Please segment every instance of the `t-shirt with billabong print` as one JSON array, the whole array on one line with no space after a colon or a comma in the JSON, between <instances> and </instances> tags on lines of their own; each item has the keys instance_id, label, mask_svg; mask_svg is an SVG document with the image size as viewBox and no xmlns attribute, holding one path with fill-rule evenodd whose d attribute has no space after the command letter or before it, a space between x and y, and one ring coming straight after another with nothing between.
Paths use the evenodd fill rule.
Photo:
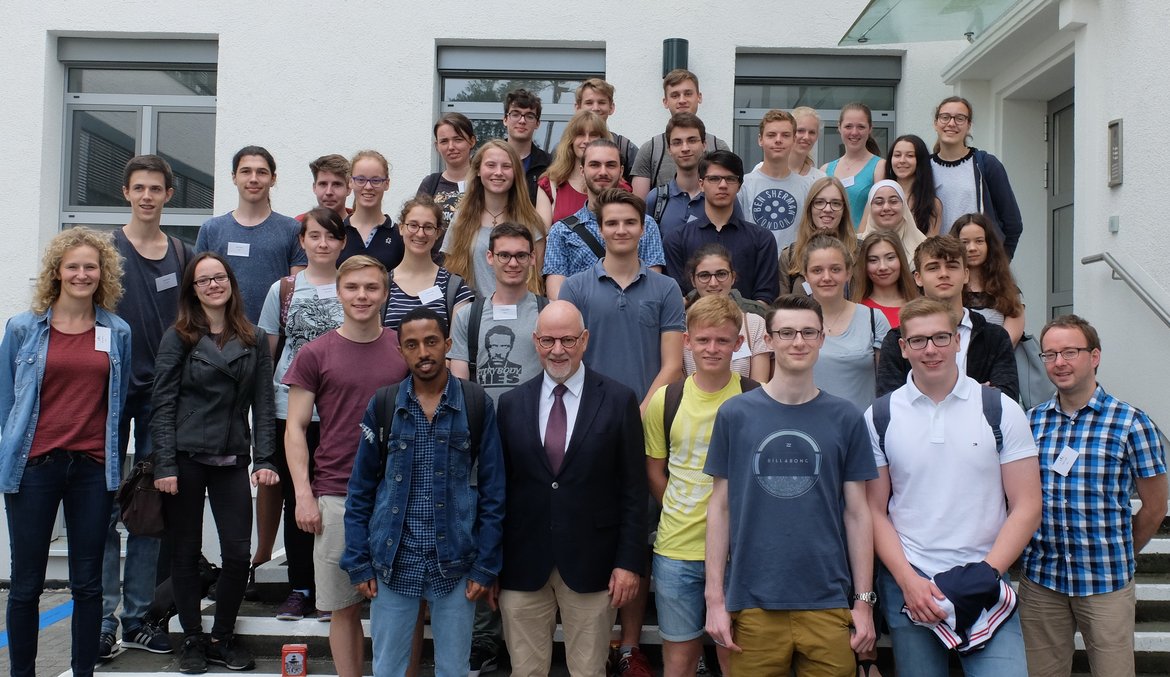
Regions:
<instances>
[{"instance_id":1,"label":"t-shirt with billabong print","mask_svg":"<svg viewBox=\"0 0 1170 677\"><path fill-rule=\"evenodd\" d=\"M746 175L737 197L746 219L771 232L776 239L778 252L795 241L796 231L808 192L815 179L811 176L802 176L794 172L782 179L772 178L758 169Z\"/></svg>"},{"instance_id":2,"label":"t-shirt with billabong print","mask_svg":"<svg viewBox=\"0 0 1170 677\"><path fill-rule=\"evenodd\" d=\"M484 305L481 316L476 354L475 379L497 403L502 394L540 374L542 367L532 339L538 313L536 295L530 292L513 308L508 306L494 307L490 298ZM452 329L452 348L447 357L452 360L469 361L469 345L468 336L471 312L470 308L457 314Z\"/></svg>"}]
</instances>

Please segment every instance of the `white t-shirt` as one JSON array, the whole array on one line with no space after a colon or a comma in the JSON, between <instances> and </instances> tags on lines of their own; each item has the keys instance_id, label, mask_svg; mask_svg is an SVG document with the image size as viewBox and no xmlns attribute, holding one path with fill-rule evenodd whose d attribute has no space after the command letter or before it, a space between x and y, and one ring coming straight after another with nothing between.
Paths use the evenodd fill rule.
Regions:
<instances>
[{"instance_id":1,"label":"white t-shirt","mask_svg":"<svg viewBox=\"0 0 1170 677\"><path fill-rule=\"evenodd\" d=\"M771 232L776 239L778 252L794 241L797 227L808 192L815 179L812 175L802 176L794 172L782 179L776 179L764 174L762 170L755 170L745 176L737 198L746 219Z\"/></svg>"},{"instance_id":2,"label":"white t-shirt","mask_svg":"<svg viewBox=\"0 0 1170 677\"><path fill-rule=\"evenodd\" d=\"M1016 402L1001 393L1003 450L997 454L993 433L983 414L980 383L961 374L952 392L938 406L916 388L912 379L891 394L889 426L885 435L885 453L881 451L872 419L872 406L865 414L877 467L888 467L891 485L889 514L909 562L930 577L959 565L982 560L992 548L1007 515L1000 465L1038 455L1025 413Z\"/></svg>"}]
</instances>

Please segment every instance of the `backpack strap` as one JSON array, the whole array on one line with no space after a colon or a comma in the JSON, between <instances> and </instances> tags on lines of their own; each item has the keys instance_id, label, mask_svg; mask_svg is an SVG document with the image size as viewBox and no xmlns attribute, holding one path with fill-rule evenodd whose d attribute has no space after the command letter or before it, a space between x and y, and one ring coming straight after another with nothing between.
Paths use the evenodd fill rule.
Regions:
<instances>
[{"instance_id":1,"label":"backpack strap","mask_svg":"<svg viewBox=\"0 0 1170 677\"><path fill-rule=\"evenodd\" d=\"M572 215L561 220L568 228L582 240L595 256L599 259L603 258L605 254L605 250L603 246L591 232L587 228L583 222L574 215Z\"/></svg>"},{"instance_id":2,"label":"backpack strap","mask_svg":"<svg viewBox=\"0 0 1170 677\"><path fill-rule=\"evenodd\" d=\"M487 299L477 297L471 305L467 331L469 376L469 380L477 382L477 369L476 365L479 340L479 332L481 325L481 317Z\"/></svg>"},{"instance_id":3,"label":"backpack strap","mask_svg":"<svg viewBox=\"0 0 1170 677\"><path fill-rule=\"evenodd\" d=\"M656 197L652 215L656 224L661 224L661 220L666 208L668 202L670 198L668 187L669 184L663 184L657 188Z\"/></svg>"},{"instance_id":4,"label":"backpack strap","mask_svg":"<svg viewBox=\"0 0 1170 677\"><path fill-rule=\"evenodd\" d=\"M400 384L393 384L378 389L374 395L375 407L375 420L377 428L380 457L380 461L377 479L379 483L384 476L388 455L388 439L393 427L397 396Z\"/></svg>"},{"instance_id":5,"label":"backpack strap","mask_svg":"<svg viewBox=\"0 0 1170 677\"><path fill-rule=\"evenodd\" d=\"M665 156L666 150L665 134L653 137L651 144L651 151L652 163L650 177L650 181L656 181L657 177Z\"/></svg>"},{"instance_id":6,"label":"backpack strap","mask_svg":"<svg viewBox=\"0 0 1170 677\"><path fill-rule=\"evenodd\" d=\"M681 405L686 378L666 385L663 419L663 424L666 447L668 457L671 449L670 435L673 422ZM740 377L741 394L761 387L761 383L746 377Z\"/></svg>"},{"instance_id":7,"label":"backpack strap","mask_svg":"<svg viewBox=\"0 0 1170 677\"><path fill-rule=\"evenodd\" d=\"M891 393L887 393L874 401L872 407L872 420L878 439L878 445L881 452L885 454L885 436L891 419L890 406Z\"/></svg>"},{"instance_id":8,"label":"backpack strap","mask_svg":"<svg viewBox=\"0 0 1170 677\"><path fill-rule=\"evenodd\" d=\"M447 322L449 331L454 319L454 308L457 303L457 299L460 287L464 285L464 279L456 273L449 273L445 297L445 301L447 313Z\"/></svg>"},{"instance_id":9,"label":"backpack strap","mask_svg":"<svg viewBox=\"0 0 1170 677\"><path fill-rule=\"evenodd\" d=\"M991 428L995 439L997 453L1002 453L1004 442L1001 426L1002 416L1002 405L1001 392L992 386L981 385L982 397L982 406L985 419Z\"/></svg>"},{"instance_id":10,"label":"backpack strap","mask_svg":"<svg viewBox=\"0 0 1170 677\"><path fill-rule=\"evenodd\" d=\"M168 238L171 245L175 250L179 265L179 276L181 278L188 262L187 247L185 243L175 236L169 234Z\"/></svg>"},{"instance_id":11,"label":"backpack strap","mask_svg":"<svg viewBox=\"0 0 1170 677\"><path fill-rule=\"evenodd\" d=\"M545 296L540 295L536 295L536 299L537 309L538 315L551 301Z\"/></svg>"},{"instance_id":12,"label":"backpack strap","mask_svg":"<svg viewBox=\"0 0 1170 677\"><path fill-rule=\"evenodd\" d=\"M279 279L279 285L278 294L280 305L279 322L279 326L282 336L286 325L292 299L295 289L295 276L286 276Z\"/></svg>"},{"instance_id":13,"label":"backpack strap","mask_svg":"<svg viewBox=\"0 0 1170 677\"><path fill-rule=\"evenodd\" d=\"M433 196L436 194L441 178L441 173L435 173L428 176L420 187L419 194L425 194L429 196Z\"/></svg>"},{"instance_id":14,"label":"backpack strap","mask_svg":"<svg viewBox=\"0 0 1170 677\"><path fill-rule=\"evenodd\" d=\"M483 426L485 415L485 390L479 385L464 379L459 379L464 398L465 409L471 442L471 455L474 466L477 461L482 440Z\"/></svg>"}]
</instances>

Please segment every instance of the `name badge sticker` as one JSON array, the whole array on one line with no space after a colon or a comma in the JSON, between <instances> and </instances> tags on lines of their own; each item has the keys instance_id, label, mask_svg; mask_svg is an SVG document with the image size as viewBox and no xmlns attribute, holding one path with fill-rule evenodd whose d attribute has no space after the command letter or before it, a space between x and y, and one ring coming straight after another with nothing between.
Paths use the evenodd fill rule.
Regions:
<instances>
[{"instance_id":1,"label":"name badge sticker","mask_svg":"<svg viewBox=\"0 0 1170 677\"><path fill-rule=\"evenodd\" d=\"M443 291L436 285L435 285L421 291L418 297L424 305L428 305L432 302L443 299Z\"/></svg>"},{"instance_id":2,"label":"name badge sticker","mask_svg":"<svg viewBox=\"0 0 1170 677\"><path fill-rule=\"evenodd\" d=\"M855 177L852 176L848 177L840 178L841 182L844 187L848 188L853 186L855 182Z\"/></svg>"},{"instance_id":3,"label":"name badge sticker","mask_svg":"<svg viewBox=\"0 0 1170 677\"><path fill-rule=\"evenodd\" d=\"M749 358L752 356L750 347L747 340L745 339L739 349L734 352L732 356L732 360L743 358Z\"/></svg>"},{"instance_id":4,"label":"name badge sticker","mask_svg":"<svg viewBox=\"0 0 1170 677\"><path fill-rule=\"evenodd\" d=\"M802 286L804 291L808 296L812 296L812 287L807 281L803 281Z\"/></svg>"},{"instance_id":5,"label":"name badge sticker","mask_svg":"<svg viewBox=\"0 0 1170 677\"><path fill-rule=\"evenodd\" d=\"M336 284L326 284L324 285L318 285L315 287L317 295L319 299L326 299L337 298Z\"/></svg>"},{"instance_id":6,"label":"name badge sticker","mask_svg":"<svg viewBox=\"0 0 1170 677\"><path fill-rule=\"evenodd\" d=\"M229 242L227 246L227 256L250 257L250 243L233 242Z\"/></svg>"},{"instance_id":7,"label":"name badge sticker","mask_svg":"<svg viewBox=\"0 0 1170 677\"><path fill-rule=\"evenodd\" d=\"M178 285L177 274L173 272L172 273L156 278L156 292L160 292L177 287Z\"/></svg>"},{"instance_id":8,"label":"name badge sticker","mask_svg":"<svg viewBox=\"0 0 1170 677\"><path fill-rule=\"evenodd\" d=\"M493 320L514 320L518 317L516 305L493 305Z\"/></svg>"},{"instance_id":9,"label":"name badge sticker","mask_svg":"<svg viewBox=\"0 0 1170 677\"><path fill-rule=\"evenodd\" d=\"M107 327L95 326L95 350L106 353L110 353L112 340L111 329Z\"/></svg>"},{"instance_id":10,"label":"name badge sticker","mask_svg":"<svg viewBox=\"0 0 1170 677\"><path fill-rule=\"evenodd\" d=\"M1079 457L1079 452L1066 445L1058 456L1052 466L1052 470L1062 476L1068 476L1071 469Z\"/></svg>"}]
</instances>

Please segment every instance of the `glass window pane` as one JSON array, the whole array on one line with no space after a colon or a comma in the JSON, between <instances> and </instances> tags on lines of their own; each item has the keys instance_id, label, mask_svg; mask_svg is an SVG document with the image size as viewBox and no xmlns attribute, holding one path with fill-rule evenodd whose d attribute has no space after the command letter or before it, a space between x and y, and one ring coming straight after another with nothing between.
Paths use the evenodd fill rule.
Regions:
<instances>
[{"instance_id":1,"label":"glass window pane","mask_svg":"<svg viewBox=\"0 0 1170 677\"><path fill-rule=\"evenodd\" d=\"M539 96L543 105L555 103L570 104L575 103L575 91L583 80L519 78L472 78L444 77L442 87L442 100L447 101L489 102L500 104L501 119L503 114L502 105L507 92L520 88L526 89Z\"/></svg>"},{"instance_id":2,"label":"glass window pane","mask_svg":"<svg viewBox=\"0 0 1170 677\"><path fill-rule=\"evenodd\" d=\"M735 134L733 147L735 152L742 159L745 172L751 172L757 163L763 161L763 154L758 142L759 129L757 124L736 124L735 129Z\"/></svg>"},{"instance_id":3,"label":"glass window pane","mask_svg":"<svg viewBox=\"0 0 1170 677\"><path fill-rule=\"evenodd\" d=\"M851 102L861 102L876 110L893 110L895 88L891 86L832 84L759 84L745 83L735 85L734 104L735 108L775 108L790 109L799 106L806 106L823 110L836 110Z\"/></svg>"},{"instance_id":4,"label":"glass window pane","mask_svg":"<svg viewBox=\"0 0 1170 677\"><path fill-rule=\"evenodd\" d=\"M213 207L215 127L215 114L191 112L161 112L157 115L155 152L169 162L175 175L175 192L168 208L209 209Z\"/></svg>"},{"instance_id":5,"label":"glass window pane","mask_svg":"<svg viewBox=\"0 0 1170 677\"><path fill-rule=\"evenodd\" d=\"M216 70L168 70L146 69L80 68L70 68L68 72L68 92L81 93L216 96L217 74Z\"/></svg>"},{"instance_id":6,"label":"glass window pane","mask_svg":"<svg viewBox=\"0 0 1170 677\"><path fill-rule=\"evenodd\" d=\"M75 207L96 206L126 206L121 189L122 172L127 161L137 153L139 132L138 113L134 111L112 111L74 110L70 148L70 180L68 205Z\"/></svg>"}]
</instances>

